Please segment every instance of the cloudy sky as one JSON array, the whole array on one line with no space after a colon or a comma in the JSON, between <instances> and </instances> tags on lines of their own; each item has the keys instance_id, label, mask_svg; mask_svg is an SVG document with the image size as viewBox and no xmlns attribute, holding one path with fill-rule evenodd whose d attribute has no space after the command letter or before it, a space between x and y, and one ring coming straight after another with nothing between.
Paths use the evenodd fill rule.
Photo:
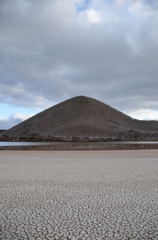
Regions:
<instances>
[{"instance_id":1,"label":"cloudy sky","mask_svg":"<svg viewBox=\"0 0 158 240\"><path fill-rule=\"evenodd\" d=\"M69 98L79 95L83 95L95 98L102 101L119 110L135 118L142 119L158 119L158 0L13 0L0 0L0 129L6 129L35 114L45 109Z\"/></svg>"}]
</instances>

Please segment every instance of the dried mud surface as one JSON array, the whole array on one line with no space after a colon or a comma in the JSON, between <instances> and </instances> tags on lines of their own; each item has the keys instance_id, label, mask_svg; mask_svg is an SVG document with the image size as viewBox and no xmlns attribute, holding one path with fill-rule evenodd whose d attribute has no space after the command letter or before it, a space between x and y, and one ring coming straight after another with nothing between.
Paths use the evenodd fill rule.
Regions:
<instances>
[{"instance_id":1,"label":"dried mud surface","mask_svg":"<svg viewBox=\"0 0 158 240\"><path fill-rule=\"evenodd\" d=\"M140 150L138 151L92 151L86 152L78 151L74 152L32 151L1 151L0 154L0 214L0 239L10 239L14 240L27 239L44 239L70 239L74 240L81 239L109 239L121 240L130 239L146 239L154 240L158 239L158 150Z\"/></svg>"}]
</instances>

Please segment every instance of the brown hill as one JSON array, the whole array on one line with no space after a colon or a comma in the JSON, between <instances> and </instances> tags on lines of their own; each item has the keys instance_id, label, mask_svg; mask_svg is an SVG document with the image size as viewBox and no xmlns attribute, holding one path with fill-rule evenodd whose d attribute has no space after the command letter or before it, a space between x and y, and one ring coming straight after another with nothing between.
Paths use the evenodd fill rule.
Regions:
<instances>
[{"instance_id":1,"label":"brown hill","mask_svg":"<svg viewBox=\"0 0 158 240\"><path fill-rule=\"evenodd\" d=\"M1 140L40 141L52 141L56 140L67 141L101 141L124 140L158 140L158 121L142 121L136 120L105 104L101 102L94 99L82 96L78 96L68 100L56 105L30 118L15 126L1 134Z\"/></svg>"}]
</instances>

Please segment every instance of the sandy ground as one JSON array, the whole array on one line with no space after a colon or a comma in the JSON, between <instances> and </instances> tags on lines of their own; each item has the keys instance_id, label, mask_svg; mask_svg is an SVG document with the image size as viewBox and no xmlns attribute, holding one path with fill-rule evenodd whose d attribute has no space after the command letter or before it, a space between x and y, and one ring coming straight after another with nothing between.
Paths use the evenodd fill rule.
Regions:
<instances>
[{"instance_id":1,"label":"sandy ground","mask_svg":"<svg viewBox=\"0 0 158 240\"><path fill-rule=\"evenodd\" d=\"M0 208L0 239L10 239L15 240L32 239L77 239L108 239L119 240L134 239L158 240L158 150L141 150L137 151L102 151L76 152L30 151L0 151L0 199L1 203Z\"/></svg>"}]
</instances>

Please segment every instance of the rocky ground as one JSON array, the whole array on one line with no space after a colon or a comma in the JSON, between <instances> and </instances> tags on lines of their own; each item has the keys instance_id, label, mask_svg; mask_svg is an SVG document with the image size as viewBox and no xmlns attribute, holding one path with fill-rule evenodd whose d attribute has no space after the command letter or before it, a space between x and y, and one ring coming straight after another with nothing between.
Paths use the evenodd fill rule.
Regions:
<instances>
[{"instance_id":1,"label":"rocky ground","mask_svg":"<svg viewBox=\"0 0 158 240\"><path fill-rule=\"evenodd\" d=\"M0 223L0 239L10 239L14 240L21 239L63 239L83 239L105 239L112 240L139 239L158 240L158 150L142 151L138 151L124 151L58 152L51 152L0 151L0 191L1 201L0 210L1 214Z\"/></svg>"},{"instance_id":2,"label":"rocky ground","mask_svg":"<svg viewBox=\"0 0 158 240\"><path fill-rule=\"evenodd\" d=\"M124 141L158 141L158 132L151 131L146 132L144 131L140 132L142 131L128 130L130 131L126 131L118 132L114 133L108 136L104 136L100 137L96 135L97 136L84 136L86 135L80 136L73 136L75 137L69 136L56 136L56 137L48 135L33 134L27 135L17 136L13 136L5 134L5 132L0 134L0 141L4 141L17 142L15 141L24 142L105 142Z\"/></svg>"}]
</instances>

